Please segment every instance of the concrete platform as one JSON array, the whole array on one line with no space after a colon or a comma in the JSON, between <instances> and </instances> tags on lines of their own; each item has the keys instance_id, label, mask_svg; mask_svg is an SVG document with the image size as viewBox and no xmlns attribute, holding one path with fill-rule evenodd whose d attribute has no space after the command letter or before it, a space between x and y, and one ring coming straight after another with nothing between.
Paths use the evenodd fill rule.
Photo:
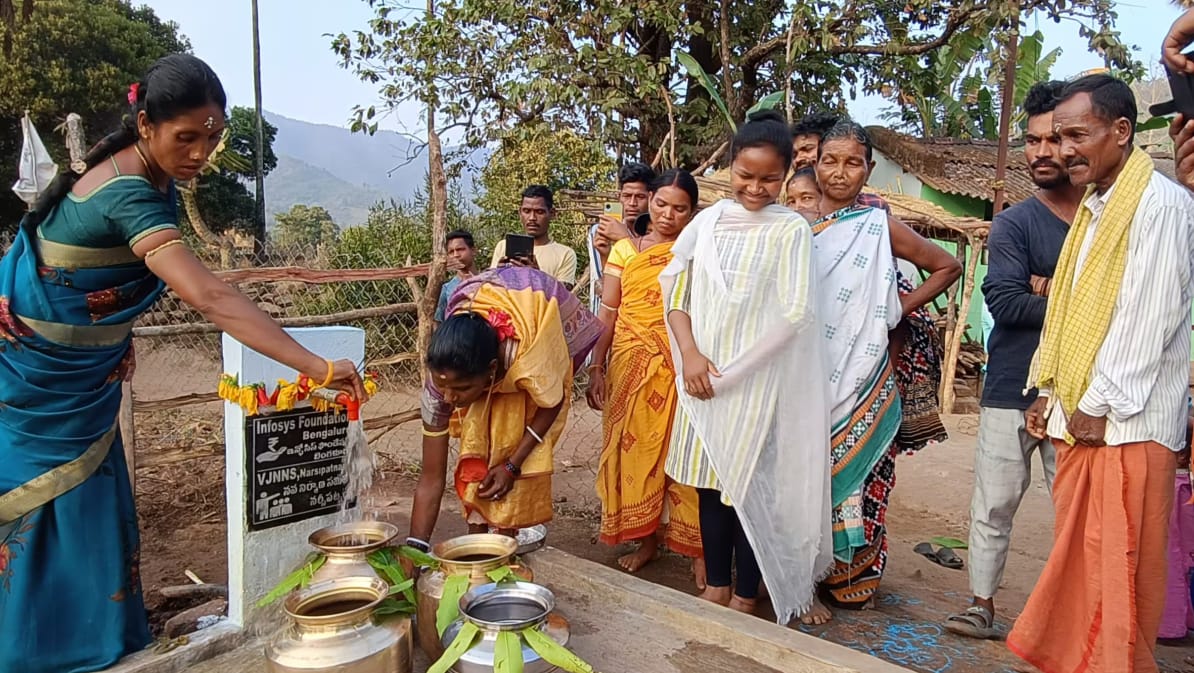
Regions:
<instances>
[{"instance_id":1,"label":"concrete platform","mask_svg":"<svg viewBox=\"0 0 1194 673\"><path fill-rule=\"evenodd\" d=\"M739 673L893 673L909 670L806 634L701 601L693 596L639 579L549 547L524 559L535 570L536 580L556 593L558 612L570 621L572 629L571 649L603 673L706 673L728 671ZM193 673L259 673L264 667L263 642L255 639L200 663L192 650L212 636L205 635L193 639L193 643L163 655L138 654L110 671L122 673L173 673L181 669ZM420 656L416 661L415 673L426 671L427 661ZM125 667L137 659L135 668Z\"/></svg>"}]
</instances>

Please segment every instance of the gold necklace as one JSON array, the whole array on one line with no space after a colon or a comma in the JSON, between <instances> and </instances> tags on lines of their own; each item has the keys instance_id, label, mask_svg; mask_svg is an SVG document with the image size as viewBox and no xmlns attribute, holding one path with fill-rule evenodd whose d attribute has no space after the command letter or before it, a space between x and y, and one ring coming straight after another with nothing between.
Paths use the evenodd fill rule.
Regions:
<instances>
[{"instance_id":1,"label":"gold necklace","mask_svg":"<svg viewBox=\"0 0 1194 673\"><path fill-rule=\"evenodd\" d=\"M159 188L156 181L156 176L154 171L139 146L139 143L134 143L133 148L135 152L144 166L148 174L148 178L155 188Z\"/></svg>"}]
</instances>

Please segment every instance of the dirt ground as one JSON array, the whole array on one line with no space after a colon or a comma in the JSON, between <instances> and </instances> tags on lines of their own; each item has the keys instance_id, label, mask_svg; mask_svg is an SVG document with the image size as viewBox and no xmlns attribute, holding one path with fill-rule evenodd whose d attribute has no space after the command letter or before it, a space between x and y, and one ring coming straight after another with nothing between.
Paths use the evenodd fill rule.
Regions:
<instances>
[{"instance_id":1,"label":"dirt ground","mask_svg":"<svg viewBox=\"0 0 1194 673\"><path fill-rule=\"evenodd\" d=\"M969 599L967 573L936 566L911 551L914 544L942 535L966 540L977 416L955 416L947 419L951 440L897 461L897 484L889 513L890 561L876 610L864 612L838 612L830 625L802 630L924 673L1007 673L1033 670L1010 654L1001 641L972 641L946 633L939 624L949 614L967 606ZM188 569L207 582L226 582L222 455L138 470L138 502L143 528L142 579L156 625L171 614L162 610L157 588L187 582L183 572ZM596 543L596 500L592 487L598 449L591 412L574 409L567 450L559 457L555 486L558 516L549 526L548 543L575 555L612 566L620 551ZM1018 614L1043 566L1051 544L1052 508L1038 467L1036 479L1019 512L1003 586L997 599L1000 623L1006 627ZM414 476L412 468L418 430L410 423L372 442L380 457L381 474L366 501L372 515L405 527ZM642 571L642 577L684 591L693 591L687 562L669 555ZM1157 654L1163 673L1194 673L1194 666L1183 661L1194 654L1194 640L1159 647ZM453 495L448 495L436 538L441 539L464 531ZM219 426L194 426L205 421L178 417L170 426L218 436ZM411 402L406 394L390 402L397 405Z\"/></svg>"}]
</instances>

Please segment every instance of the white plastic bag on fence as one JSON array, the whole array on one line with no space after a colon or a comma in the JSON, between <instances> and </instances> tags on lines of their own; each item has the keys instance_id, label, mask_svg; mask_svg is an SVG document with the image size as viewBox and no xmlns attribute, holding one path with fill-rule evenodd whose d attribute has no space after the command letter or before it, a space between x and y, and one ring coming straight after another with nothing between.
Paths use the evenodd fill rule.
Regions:
<instances>
[{"instance_id":1,"label":"white plastic bag on fence","mask_svg":"<svg viewBox=\"0 0 1194 673\"><path fill-rule=\"evenodd\" d=\"M12 188L18 197L30 205L34 204L41 193L47 189L58 172L58 167L49 154L41 140L28 114L21 121L23 141L18 168L18 179Z\"/></svg>"}]
</instances>

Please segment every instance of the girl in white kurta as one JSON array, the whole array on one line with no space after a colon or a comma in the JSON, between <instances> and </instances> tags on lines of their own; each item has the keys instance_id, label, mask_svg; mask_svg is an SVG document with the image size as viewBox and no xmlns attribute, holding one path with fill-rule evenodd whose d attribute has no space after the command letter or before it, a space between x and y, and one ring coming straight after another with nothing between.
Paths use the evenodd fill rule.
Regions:
<instances>
[{"instance_id":1,"label":"girl in white kurta","mask_svg":"<svg viewBox=\"0 0 1194 673\"><path fill-rule=\"evenodd\" d=\"M768 586L778 620L784 624L813 606L813 585L831 566L827 395L813 286L812 237L808 224L799 214L775 204L792 160L792 148L786 124L775 113L761 113L740 128L732 143L731 183L735 200L723 200L699 214L674 244L674 260L661 275L673 351L683 373L678 376L679 402L666 471L677 482L699 488L702 539L707 568L707 588L702 597L748 613L754 611L761 580ZM732 586L733 565L737 565L737 586Z\"/></svg>"}]
</instances>

